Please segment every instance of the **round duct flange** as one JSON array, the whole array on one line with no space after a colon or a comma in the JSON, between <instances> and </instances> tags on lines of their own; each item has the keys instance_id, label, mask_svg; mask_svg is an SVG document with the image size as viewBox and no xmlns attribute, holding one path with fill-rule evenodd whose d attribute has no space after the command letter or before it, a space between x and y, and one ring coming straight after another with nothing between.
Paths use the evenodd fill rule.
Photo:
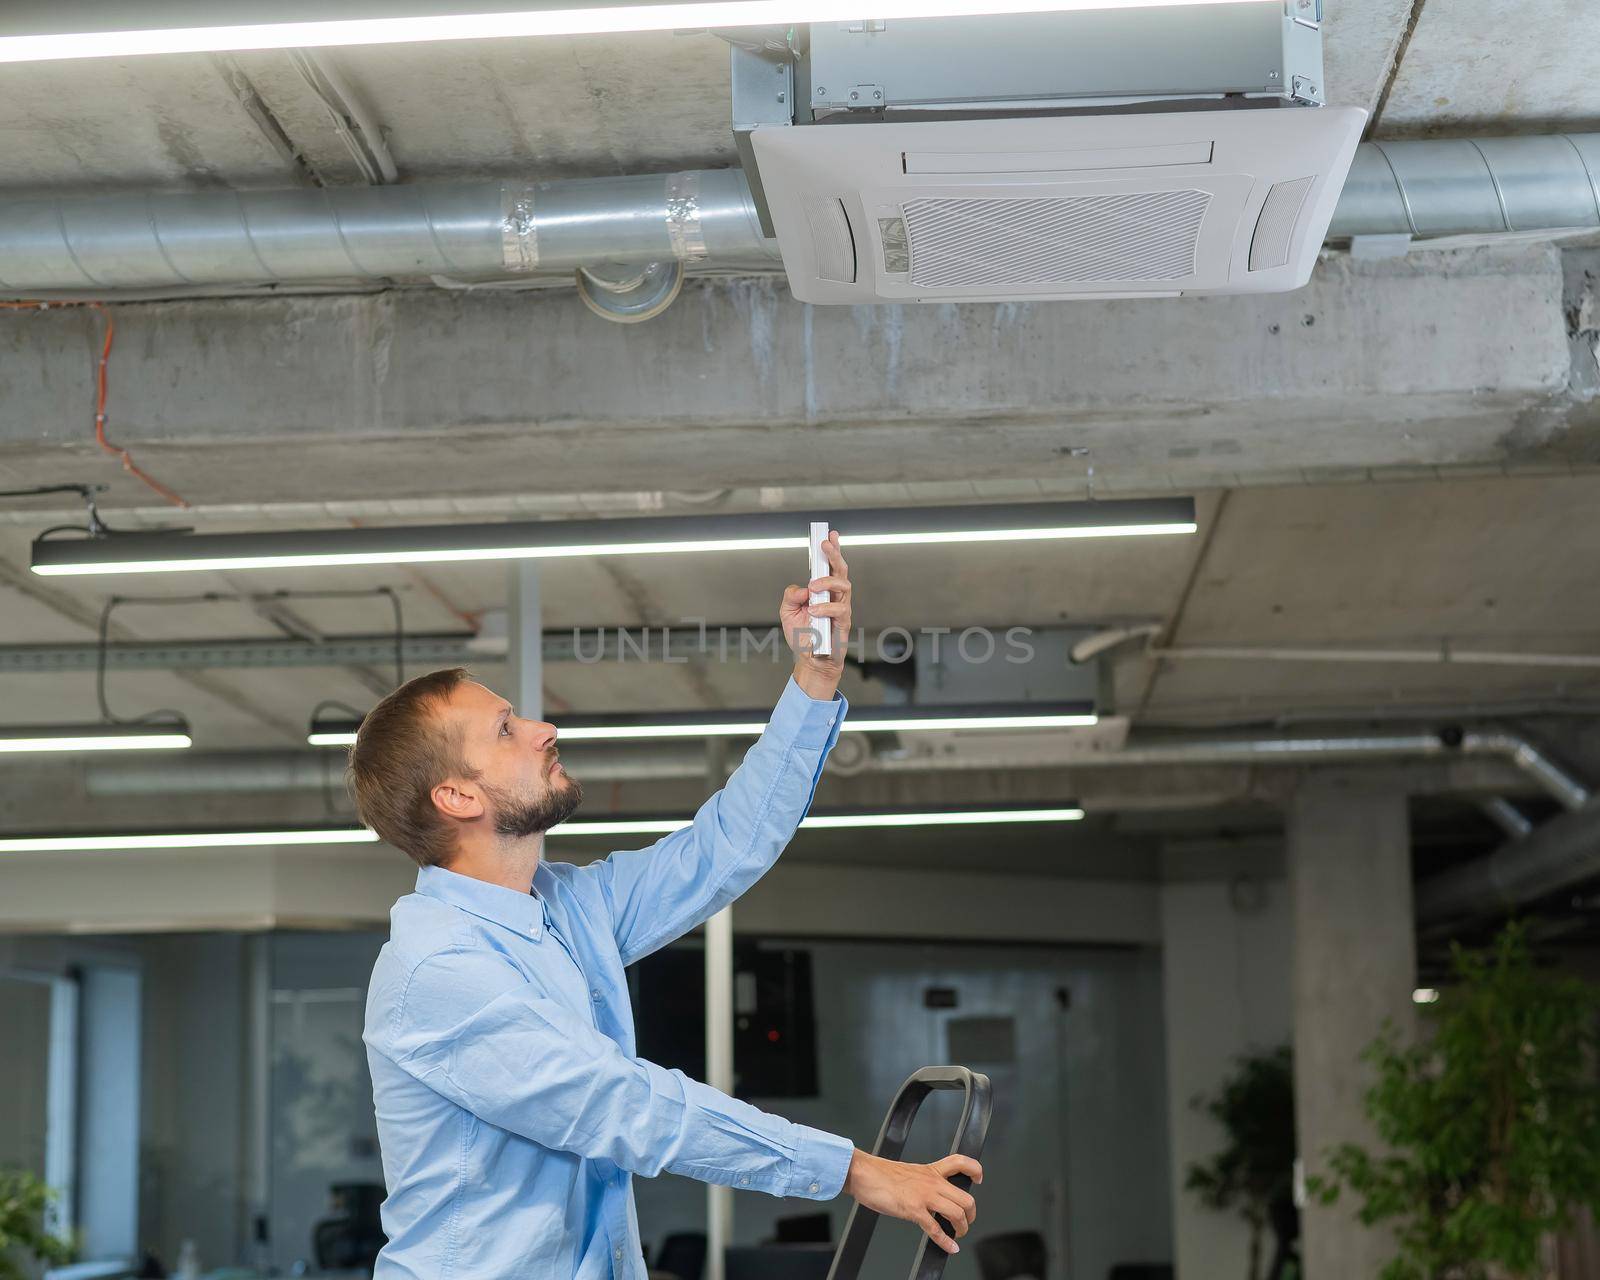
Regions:
<instances>
[{"instance_id":1,"label":"round duct flange","mask_svg":"<svg viewBox=\"0 0 1600 1280\"><path fill-rule=\"evenodd\" d=\"M680 260L637 267L615 264L579 268L576 273L577 290L584 304L601 318L618 323L638 323L652 319L661 314L678 296L684 280L684 267Z\"/></svg>"}]
</instances>

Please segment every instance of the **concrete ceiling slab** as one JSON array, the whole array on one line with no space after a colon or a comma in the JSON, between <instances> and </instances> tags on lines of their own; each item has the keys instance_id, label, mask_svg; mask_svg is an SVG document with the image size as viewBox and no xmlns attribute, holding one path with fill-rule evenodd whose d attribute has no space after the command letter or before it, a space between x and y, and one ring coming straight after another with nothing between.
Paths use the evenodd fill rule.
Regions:
<instances>
[{"instance_id":1,"label":"concrete ceiling slab","mask_svg":"<svg viewBox=\"0 0 1600 1280\"><path fill-rule=\"evenodd\" d=\"M0 65L0 186L13 191L68 190L99 192L114 188L203 189L292 185L291 171L241 107L214 64L206 56Z\"/></svg>"},{"instance_id":2,"label":"concrete ceiling slab","mask_svg":"<svg viewBox=\"0 0 1600 1280\"><path fill-rule=\"evenodd\" d=\"M1600 598L1589 588L1600 540L1587 516L1600 494L1600 476L1237 491L1231 497L1203 564L1193 573L1204 538L1132 540L1022 548L860 550L851 560L858 589L857 622L864 626L1081 625L1171 617L1192 575L1194 583L1174 645L1425 647L1447 638L1457 647L1589 653L1600 643ZM1600 698L1600 671L1554 669L1197 662L1168 663L1145 710L1150 718L1227 720L1271 715ZM640 557L547 565L542 584L548 627L678 624L684 619L757 624L775 613L778 594L799 568L781 554L749 553L711 567L705 557ZM759 706L770 699L787 666L755 653L750 662L552 664L545 673L553 708L587 710ZM204 574L198 582L54 581L44 586L70 606L52 622L37 602L0 590L0 614L27 620L7 641L85 642L92 634L84 624L110 590L194 591L227 586ZM372 692L339 670L216 672L244 699L298 725L322 696L367 705ZM175 699L217 743L262 745L279 739L232 705L217 709L159 676L115 674L118 703L143 708ZM271 633L237 605L129 609L119 619L133 636L194 638ZM425 594L391 568L240 576L253 587L396 585L418 630L434 625ZM88 677L8 680L1 692L9 720L61 718L57 705L90 711ZM498 607L504 598L504 573L491 565L431 570L430 579L467 610ZM329 634L382 632L377 602L304 601L295 608ZM1137 707L1150 669L1130 652L1120 664L1119 709ZM1215 495L1201 495L1201 529L1212 527ZM25 542L21 530L6 530L5 552L15 557ZM849 695L876 702L882 691L857 684ZM491 683L504 669L484 663Z\"/></svg>"},{"instance_id":3,"label":"concrete ceiling slab","mask_svg":"<svg viewBox=\"0 0 1600 1280\"><path fill-rule=\"evenodd\" d=\"M729 50L725 42L706 34L641 33L625 35L340 50L338 60L390 133L397 162L408 176L428 179L503 174L545 179L735 165L730 123Z\"/></svg>"},{"instance_id":4,"label":"concrete ceiling slab","mask_svg":"<svg viewBox=\"0 0 1600 1280\"><path fill-rule=\"evenodd\" d=\"M1409 639L1421 645L1444 635L1490 647L1524 647L1563 634L1600 635L1600 593L1593 590L1600 549L1600 525L1591 518L1600 483L1587 477L1285 490L1257 489L1233 493L1214 537L1177 643L1360 645Z\"/></svg>"},{"instance_id":5,"label":"concrete ceiling slab","mask_svg":"<svg viewBox=\"0 0 1600 1280\"><path fill-rule=\"evenodd\" d=\"M1556 0L1517 10L1495 0L1429 0L1421 5L1417 23L1377 129L1383 137L1438 136L1594 130L1600 123L1600 84L1595 77L1596 49L1600 47L1600 9L1586 0Z\"/></svg>"},{"instance_id":6,"label":"concrete ceiling slab","mask_svg":"<svg viewBox=\"0 0 1600 1280\"><path fill-rule=\"evenodd\" d=\"M1393 70L1414 0L1328 0L1324 25L1324 73L1328 101L1334 105L1361 107L1369 112L1374 111Z\"/></svg>"},{"instance_id":7,"label":"concrete ceiling slab","mask_svg":"<svg viewBox=\"0 0 1600 1280\"><path fill-rule=\"evenodd\" d=\"M497 176L547 179L735 164L729 121L727 46L707 34L639 34L348 48L327 52L379 119L406 181ZM0 66L0 135L5 163L0 190L288 186L294 173L246 112L208 54ZM1584 0L1563 0L1540 11L1540 21L1509 26L1495 0L1433 0L1424 4L1381 125L1384 132L1486 128L1496 132L1579 125L1600 113L1586 69L1598 19ZM1389 82L1415 0L1331 0L1325 28L1325 75L1330 101L1373 109ZM319 104L281 52L231 55L294 142L330 182L354 181L357 176Z\"/></svg>"}]
</instances>

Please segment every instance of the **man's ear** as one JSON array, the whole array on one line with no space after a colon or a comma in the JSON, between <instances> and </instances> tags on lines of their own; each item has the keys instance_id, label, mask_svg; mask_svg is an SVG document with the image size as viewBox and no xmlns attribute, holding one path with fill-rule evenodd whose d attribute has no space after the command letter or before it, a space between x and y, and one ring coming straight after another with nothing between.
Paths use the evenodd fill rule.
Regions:
<instances>
[{"instance_id":1,"label":"man's ear","mask_svg":"<svg viewBox=\"0 0 1600 1280\"><path fill-rule=\"evenodd\" d=\"M469 820L481 817L486 813L479 790L462 779L451 778L433 788L430 797L434 805L444 816L459 820Z\"/></svg>"}]
</instances>

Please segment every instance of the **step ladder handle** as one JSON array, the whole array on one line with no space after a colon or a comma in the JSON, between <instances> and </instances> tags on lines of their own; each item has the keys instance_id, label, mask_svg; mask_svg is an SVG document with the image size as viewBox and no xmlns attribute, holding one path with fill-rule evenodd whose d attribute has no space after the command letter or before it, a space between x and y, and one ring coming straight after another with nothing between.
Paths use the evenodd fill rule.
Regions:
<instances>
[{"instance_id":1,"label":"step ladder handle","mask_svg":"<svg viewBox=\"0 0 1600 1280\"><path fill-rule=\"evenodd\" d=\"M892 1102L871 1154L897 1160L903 1152L915 1117L927 1096L936 1089L961 1089L964 1093L962 1110L950 1148L950 1153L980 1158L991 1117L991 1085L987 1076L959 1066L931 1066L920 1069L906 1080ZM857 1280L880 1214L853 1204L827 1280ZM948 1255L925 1235L921 1235L908 1280L940 1280ZM972 1180L964 1174L949 1179L955 1186L968 1191ZM949 1223L935 1214L942 1230L951 1235Z\"/></svg>"}]
</instances>

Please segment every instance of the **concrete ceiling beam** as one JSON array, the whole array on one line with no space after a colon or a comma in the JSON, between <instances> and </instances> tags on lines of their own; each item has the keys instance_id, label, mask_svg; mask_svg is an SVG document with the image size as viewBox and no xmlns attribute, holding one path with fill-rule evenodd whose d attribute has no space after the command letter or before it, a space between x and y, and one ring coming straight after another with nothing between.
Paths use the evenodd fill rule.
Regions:
<instances>
[{"instance_id":1,"label":"concrete ceiling beam","mask_svg":"<svg viewBox=\"0 0 1600 1280\"><path fill-rule=\"evenodd\" d=\"M832 470L854 483L1024 478L1080 490L1092 465L1097 493L1302 480L1309 472L1435 474L1442 470L1570 463L1600 436L1593 403L1574 394L1561 253L1539 248L1415 256L1396 262L1324 261L1310 286L1297 294L1170 301L861 308L803 308L774 280L706 280L688 288L677 306L649 326L604 326L566 294L457 296L418 291L368 296L195 301L121 306L110 412L117 439L192 503L330 501L371 492L390 497L765 486L813 482L818 468L803 440L825 441ZM114 462L96 451L82 405L95 316L72 312L0 314L0 341L7 343L7 411L0 419L0 469L14 481L118 478ZM107 502L147 502L129 480Z\"/></svg>"}]
</instances>

